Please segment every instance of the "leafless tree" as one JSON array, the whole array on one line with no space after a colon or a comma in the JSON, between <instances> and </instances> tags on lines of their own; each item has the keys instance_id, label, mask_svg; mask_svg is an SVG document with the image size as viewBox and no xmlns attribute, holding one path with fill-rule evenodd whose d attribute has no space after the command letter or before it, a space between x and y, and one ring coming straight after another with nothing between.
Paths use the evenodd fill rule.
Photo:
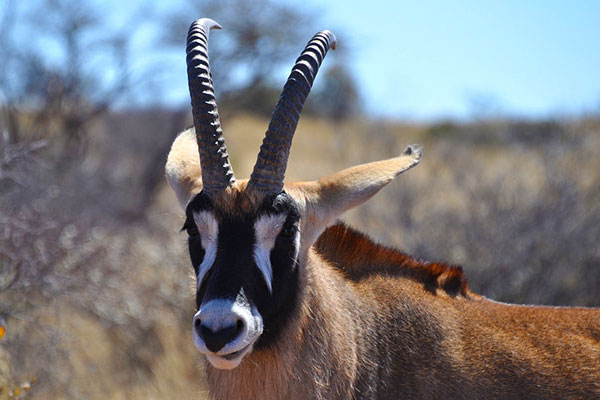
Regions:
<instances>
[{"instance_id":1,"label":"leafless tree","mask_svg":"<svg viewBox=\"0 0 600 400\"><path fill-rule=\"evenodd\" d=\"M188 8L178 11L168 18L166 38L171 46L182 48L187 29L194 18L189 15L209 17L219 22L225 28L214 35L220 37L211 40L210 56L216 92L223 110L239 109L269 115L278 98L281 87L288 71L299 51L316 31L326 28L334 30L338 38L343 37L343 32L328 25L319 16L318 9L300 8L273 0L264 0L258 3L251 0L210 0L194 3L193 12ZM324 65L325 74L330 75L329 86L317 91L306 108L309 113L336 108L337 112L353 108L356 103L356 85L346 64L336 63L334 69ZM345 105L333 105L329 100L338 95L341 90L345 99ZM335 55L338 60L348 51L342 44Z\"/></svg>"},{"instance_id":2,"label":"leafless tree","mask_svg":"<svg viewBox=\"0 0 600 400\"><path fill-rule=\"evenodd\" d=\"M0 18L0 50L3 54L3 66L0 70L0 88L6 103L0 125L10 136L10 142L39 137L59 136L67 142L82 142L90 125L124 95L131 86L129 38L140 25L134 18L121 29L107 28L108 21L91 2L79 2L75 4L65 0L36 0L29 2L7 0Z\"/></svg>"}]
</instances>

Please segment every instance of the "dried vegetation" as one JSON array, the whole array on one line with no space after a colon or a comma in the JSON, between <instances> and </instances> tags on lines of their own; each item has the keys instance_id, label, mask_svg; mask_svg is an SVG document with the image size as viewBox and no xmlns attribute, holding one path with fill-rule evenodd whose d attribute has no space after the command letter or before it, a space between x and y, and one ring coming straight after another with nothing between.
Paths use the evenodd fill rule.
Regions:
<instances>
[{"instance_id":1,"label":"dried vegetation","mask_svg":"<svg viewBox=\"0 0 600 400\"><path fill-rule=\"evenodd\" d=\"M0 398L203 398L202 372L190 337L193 292L184 234L178 232L184 217L162 177L163 161L176 130L186 125L186 115L155 111L110 115L97 120L89 131L85 152L75 151L52 135L27 137L14 143L5 138L0 144L0 324L6 331L0 333ZM502 301L570 305L600 306L600 122L593 118L569 121L521 122L500 120L465 124L410 125L356 121L331 122L305 117L297 130L288 172L289 180L312 179L351 165L396 155L407 143L424 143L425 153L421 166L402 176L365 205L347 215L346 221L377 239L425 259L463 265L472 290ZM261 119L242 115L223 121L231 157L238 176L248 176L267 122Z\"/></svg>"}]
</instances>

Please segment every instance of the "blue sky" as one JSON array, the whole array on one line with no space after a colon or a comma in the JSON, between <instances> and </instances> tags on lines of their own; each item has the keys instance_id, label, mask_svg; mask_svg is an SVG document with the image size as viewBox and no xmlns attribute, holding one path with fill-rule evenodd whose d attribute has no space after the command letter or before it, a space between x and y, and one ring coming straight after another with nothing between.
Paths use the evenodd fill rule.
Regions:
<instances>
[{"instance_id":1,"label":"blue sky","mask_svg":"<svg viewBox=\"0 0 600 400\"><path fill-rule=\"evenodd\" d=\"M452 117L463 118L479 113L497 113L531 117L544 117L550 115L569 115L600 111L600 1L421 1L417 2L374 0L355 2L328 0L323 19L347 33L340 39L340 46L351 46L357 56L354 70L362 81L364 93L372 110L385 116L424 119Z\"/></svg>"},{"instance_id":2,"label":"blue sky","mask_svg":"<svg viewBox=\"0 0 600 400\"><path fill-rule=\"evenodd\" d=\"M509 0L497 1L420 1L416 2L381 0L356 1L344 0L282 0L294 5L317 10L323 27L336 31L340 47L348 47L354 56L350 66L357 77L368 114L391 119L436 120L448 118L465 119L484 116L505 115L532 118L542 118L550 116L575 116L585 113L600 113L600 1ZM160 54L158 58L168 66L161 75L153 78L163 104L179 106L189 103L182 46L181 52ZM158 39L157 24L161 22L150 17L143 29L133 38L132 44L136 62L131 73L133 77L158 55L159 49L148 49L148 43ZM107 10L115 27L123 24L133 9L147 7L145 0L94 0L102 10ZM159 14L186 6L188 0L165 0L154 4ZM147 98L149 82L139 82ZM287 66L281 73L282 85L289 70ZM191 15L190 20L200 16Z\"/></svg>"}]
</instances>

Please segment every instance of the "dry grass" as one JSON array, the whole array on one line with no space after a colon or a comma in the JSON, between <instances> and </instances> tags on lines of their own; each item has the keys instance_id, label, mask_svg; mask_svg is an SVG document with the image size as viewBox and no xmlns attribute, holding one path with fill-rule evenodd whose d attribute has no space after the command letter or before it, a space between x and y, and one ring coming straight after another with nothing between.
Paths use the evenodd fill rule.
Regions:
<instances>
[{"instance_id":1,"label":"dry grass","mask_svg":"<svg viewBox=\"0 0 600 400\"><path fill-rule=\"evenodd\" d=\"M18 184L0 179L2 194L0 260L0 321L7 333L0 341L0 399L19 397L58 398L204 398L201 369L190 336L193 295L184 234L177 233L184 218L173 195L163 182L151 192L151 201L139 200L145 184L144 170L162 168L161 163L149 165L149 150L165 142L166 128L154 121L138 122L132 117L116 116L95 126L87 158L75 168L55 170L51 167L10 164L13 175L27 167L27 179ZM425 144L425 156L419 167L400 177L367 204L347 214L346 220L380 241L392 244L420 257L463 265L472 289L495 299L517 302L600 306L600 178L600 121L592 119L565 122L527 123L500 121L462 125L417 126L356 121L338 123L304 118L297 130L288 171L288 180L313 179L352 165L397 155L409 143ZM223 121L229 149L237 177L247 177L252 168L267 122L249 115ZM55 153L39 154L41 162ZM10 271L22 271L15 280Z\"/></svg>"}]
</instances>

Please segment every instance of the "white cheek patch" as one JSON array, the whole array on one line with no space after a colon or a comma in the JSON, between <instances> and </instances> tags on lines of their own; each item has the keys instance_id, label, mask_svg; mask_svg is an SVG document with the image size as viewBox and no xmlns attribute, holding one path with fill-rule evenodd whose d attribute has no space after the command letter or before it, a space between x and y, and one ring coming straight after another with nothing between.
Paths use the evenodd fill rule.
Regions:
<instances>
[{"instance_id":1,"label":"white cheek patch","mask_svg":"<svg viewBox=\"0 0 600 400\"><path fill-rule=\"evenodd\" d=\"M282 228L287 216L286 214L279 214L277 215L267 215L259 217L254 225L255 235L256 240L254 248L254 257L258 267L263 276L270 292L272 293L272 285L273 273L270 258L270 253L275 244L275 241Z\"/></svg>"},{"instance_id":2,"label":"white cheek patch","mask_svg":"<svg viewBox=\"0 0 600 400\"><path fill-rule=\"evenodd\" d=\"M201 238L201 244L205 252L203 260L198 268L197 283L198 288L199 288L204 278L215 262L217 252L218 230L218 224L216 219L211 212L206 211L202 211L194 214L194 220Z\"/></svg>"}]
</instances>

